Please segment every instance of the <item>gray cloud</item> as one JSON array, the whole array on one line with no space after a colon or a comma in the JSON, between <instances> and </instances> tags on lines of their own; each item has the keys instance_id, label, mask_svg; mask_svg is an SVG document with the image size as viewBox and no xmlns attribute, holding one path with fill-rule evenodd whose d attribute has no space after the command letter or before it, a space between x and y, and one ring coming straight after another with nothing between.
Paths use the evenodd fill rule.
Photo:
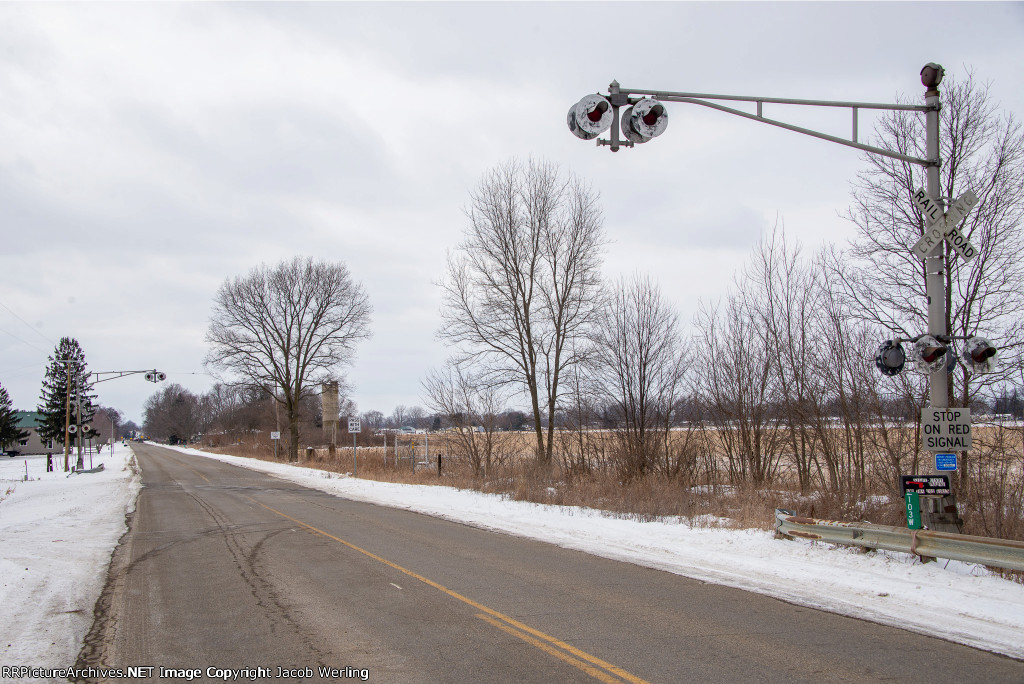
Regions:
<instances>
[{"instance_id":1,"label":"gray cloud","mask_svg":"<svg viewBox=\"0 0 1024 684\"><path fill-rule=\"evenodd\" d=\"M47 354L62 334L79 337L94 370L156 365L172 372L171 379L199 391L210 385L201 365L211 296L224 279L299 253L345 261L366 286L375 306L374 338L363 346L351 371L360 408L389 411L394 403L419 404L419 378L446 353L434 338L439 297L434 285L465 224L461 209L483 173L513 156L547 157L588 181L601 193L610 238L606 271L611 275L645 269L658 279L685 317L699 298L721 293L763 230L780 217L791 233L807 241L841 238L847 227L835 214L848 204L848 184L862 163L855 152L691 106L674 106L667 134L655 142L614 155L573 138L563 127L568 106L585 93L604 89L612 78L636 87L833 99L892 100L899 92L919 96L917 73L924 61L940 61L953 73L968 65L993 83L993 92L1010 111L1024 112L1020 75L1022 11L1012 3L386 3L26 4L0 3L0 235L0 301L21 319L0 308L0 378L21 409L34 406ZM102 385L101 399L137 418L151 386L126 380ZM922 14L940 32L956 27L957 39L922 45ZM796 117L846 134L848 121L813 111ZM612 41L609 26L623 27Z\"/></svg>"}]
</instances>

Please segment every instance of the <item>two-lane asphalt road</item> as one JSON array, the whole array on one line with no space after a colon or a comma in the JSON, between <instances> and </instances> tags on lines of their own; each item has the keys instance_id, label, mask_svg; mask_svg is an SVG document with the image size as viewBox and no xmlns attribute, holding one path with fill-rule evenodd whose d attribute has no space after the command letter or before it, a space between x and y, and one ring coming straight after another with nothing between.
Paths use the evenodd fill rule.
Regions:
<instances>
[{"instance_id":1,"label":"two-lane asphalt road","mask_svg":"<svg viewBox=\"0 0 1024 684\"><path fill-rule=\"evenodd\" d=\"M920 635L792 605L766 597L399 510L350 501L218 461L151 446L134 445L144 484L127 534L115 554L95 622L78 661L78 667L141 667L200 670L202 679L243 668L237 680L281 680L277 675L319 675L319 666L335 668L326 678L339 681L408 682L819 682L823 681L1024 682L1024 663Z\"/></svg>"}]
</instances>

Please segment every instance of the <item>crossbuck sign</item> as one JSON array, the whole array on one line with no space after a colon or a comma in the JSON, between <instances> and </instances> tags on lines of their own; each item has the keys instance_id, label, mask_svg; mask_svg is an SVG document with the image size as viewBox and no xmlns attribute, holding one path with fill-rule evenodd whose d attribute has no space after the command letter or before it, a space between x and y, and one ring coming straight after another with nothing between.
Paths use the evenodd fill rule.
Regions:
<instances>
[{"instance_id":1,"label":"crossbuck sign","mask_svg":"<svg viewBox=\"0 0 1024 684\"><path fill-rule=\"evenodd\" d=\"M977 250L960 231L957 227L964 217L980 201L972 191L965 192L956 200L945 214L942 213L941 205L922 188L913 195L913 201L926 217L927 229L921 239L911 249L922 261L944 238L964 261L968 262L976 256Z\"/></svg>"}]
</instances>

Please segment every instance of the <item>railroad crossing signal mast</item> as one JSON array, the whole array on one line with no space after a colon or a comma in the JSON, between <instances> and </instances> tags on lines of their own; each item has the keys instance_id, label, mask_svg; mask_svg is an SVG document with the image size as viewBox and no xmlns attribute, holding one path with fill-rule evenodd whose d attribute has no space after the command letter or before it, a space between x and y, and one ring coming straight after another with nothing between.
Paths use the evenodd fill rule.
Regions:
<instances>
[{"instance_id":1,"label":"railroad crossing signal mast","mask_svg":"<svg viewBox=\"0 0 1024 684\"><path fill-rule=\"evenodd\" d=\"M65 471L67 469L69 439L67 435L80 433L78 439L76 468L80 470L84 467L84 463L82 451L82 441L85 435L92 428L87 424L81 424L82 409L81 404L81 391L80 386L77 393L77 424L70 424L71 411L69 402L65 441ZM87 377L96 377L90 384L87 380L87 385L94 385L98 383L120 378L130 375L143 374L146 380L155 383L166 381L166 373L154 370L110 371L94 371L89 373ZM113 439L113 432L110 438Z\"/></svg>"},{"instance_id":2,"label":"railroad crossing signal mast","mask_svg":"<svg viewBox=\"0 0 1024 684\"><path fill-rule=\"evenodd\" d=\"M914 201L926 217L928 229L912 251L925 261L928 303L928 331L912 339L887 341L881 345L875 364L883 374L891 376L901 373L908 358L901 342L914 342L915 368L930 375L929 410L938 410L942 416L949 407L947 367L953 341L946 326L944 244L948 244L963 260L970 261L978 252L958 229L959 224L979 199L970 191L955 200L946 212L940 194L939 174L941 167L939 140L940 84L945 72L939 64L929 63L920 71L921 81L926 88L925 105L912 105L791 99L679 92L621 87L615 80L610 84L607 95L595 94L586 95L568 110L567 123L571 133L584 140L597 139L597 146L609 146L613 152L647 142L665 132L668 122L668 113L663 102L678 102L698 105L919 166L925 169L926 185L915 194ZM922 112L926 118L926 158L919 158L858 142L858 113L860 109ZM762 116L764 104L844 108L852 111L852 133L849 140ZM943 498L929 497L922 509L923 522L931 529L958 532L960 527L953 493ZM985 338L973 337L963 340L964 365L974 373L993 369L997 354L996 348ZM723 102L756 103L756 114L725 106ZM611 131L608 140L598 138L606 131ZM969 434L969 410L966 425Z\"/></svg>"}]
</instances>

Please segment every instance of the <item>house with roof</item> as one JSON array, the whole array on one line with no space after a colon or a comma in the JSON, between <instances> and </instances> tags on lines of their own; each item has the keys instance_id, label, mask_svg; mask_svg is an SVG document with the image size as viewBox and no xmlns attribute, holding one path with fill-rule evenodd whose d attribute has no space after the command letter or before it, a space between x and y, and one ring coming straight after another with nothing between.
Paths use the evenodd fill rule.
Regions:
<instances>
[{"instance_id":1,"label":"house with roof","mask_svg":"<svg viewBox=\"0 0 1024 684\"><path fill-rule=\"evenodd\" d=\"M21 411L14 411L18 427L22 430L26 431L30 434L16 444L8 444L5 450L8 455L31 454L44 454L61 448L60 445L55 445L52 439L45 443L40 438L38 430L42 422L42 416L39 412Z\"/></svg>"}]
</instances>

